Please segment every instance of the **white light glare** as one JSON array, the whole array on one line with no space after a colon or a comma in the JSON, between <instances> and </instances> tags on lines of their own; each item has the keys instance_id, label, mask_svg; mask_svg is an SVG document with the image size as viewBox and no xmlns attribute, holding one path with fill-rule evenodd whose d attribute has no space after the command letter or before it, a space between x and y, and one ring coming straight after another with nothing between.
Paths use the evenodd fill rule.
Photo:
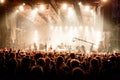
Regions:
<instances>
[{"instance_id":1,"label":"white light glare","mask_svg":"<svg viewBox=\"0 0 120 80\"><path fill-rule=\"evenodd\" d=\"M80 7L82 4L81 2L78 3Z\"/></svg>"},{"instance_id":2,"label":"white light glare","mask_svg":"<svg viewBox=\"0 0 120 80\"><path fill-rule=\"evenodd\" d=\"M68 28L68 26L65 26L66 31Z\"/></svg>"},{"instance_id":3,"label":"white light glare","mask_svg":"<svg viewBox=\"0 0 120 80\"><path fill-rule=\"evenodd\" d=\"M90 7L89 6L85 6L85 11L89 11L90 9Z\"/></svg>"},{"instance_id":4,"label":"white light glare","mask_svg":"<svg viewBox=\"0 0 120 80\"><path fill-rule=\"evenodd\" d=\"M39 11L37 10L39 9L35 8L32 13L33 14L35 14Z\"/></svg>"},{"instance_id":5,"label":"white light glare","mask_svg":"<svg viewBox=\"0 0 120 80\"><path fill-rule=\"evenodd\" d=\"M71 7L69 8L68 9L68 13L69 15L73 15L74 13L72 7Z\"/></svg>"},{"instance_id":6,"label":"white light glare","mask_svg":"<svg viewBox=\"0 0 120 80\"><path fill-rule=\"evenodd\" d=\"M23 3L23 6L25 6L25 3Z\"/></svg>"},{"instance_id":7,"label":"white light glare","mask_svg":"<svg viewBox=\"0 0 120 80\"><path fill-rule=\"evenodd\" d=\"M52 26L50 26L50 29L53 30L55 28Z\"/></svg>"},{"instance_id":8,"label":"white light glare","mask_svg":"<svg viewBox=\"0 0 120 80\"><path fill-rule=\"evenodd\" d=\"M93 16L94 12L93 9L92 11L91 9L90 11Z\"/></svg>"},{"instance_id":9,"label":"white light glare","mask_svg":"<svg viewBox=\"0 0 120 80\"><path fill-rule=\"evenodd\" d=\"M34 32L34 42L37 43L38 43L38 33L36 29Z\"/></svg>"},{"instance_id":10,"label":"white light glare","mask_svg":"<svg viewBox=\"0 0 120 80\"><path fill-rule=\"evenodd\" d=\"M109 0L102 0L103 2L107 2Z\"/></svg>"},{"instance_id":11,"label":"white light glare","mask_svg":"<svg viewBox=\"0 0 120 80\"><path fill-rule=\"evenodd\" d=\"M82 30L84 28L81 26L79 26L79 29Z\"/></svg>"},{"instance_id":12,"label":"white light glare","mask_svg":"<svg viewBox=\"0 0 120 80\"><path fill-rule=\"evenodd\" d=\"M55 31L58 31L58 26L56 26L55 29Z\"/></svg>"},{"instance_id":13,"label":"white light glare","mask_svg":"<svg viewBox=\"0 0 120 80\"><path fill-rule=\"evenodd\" d=\"M40 5L40 8L39 6L40 10L44 11L45 10L45 6L44 5Z\"/></svg>"},{"instance_id":14,"label":"white light glare","mask_svg":"<svg viewBox=\"0 0 120 80\"><path fill-rule=\"evenodd\" d=\"M101 37L102 35L100 31L96 31L96 36L95 34L96 39L95 42L97 48L99 45L100 40L101 42Z\"/></svg>"},{"instance_id":15,"label":"white light glare","mask_svg":"<svg viewBox=\"0 0 120 80\"><path fill-rule=\"evenodd\" d=\"M0 0L0 3L4 3L6 1L4 0Z\"/></svg>"},{"instance_id":16,"label":"white light glare","mask_svg":"<svg viewBox=\"0 0 120 80\"><path fill-rule=\"evenodd\" d=\"M22 11L24 11L24 7L23 6L19 6L19 10Z\"/></svg>"},{"instance_id":17,"label":"white light glare","mask_svg":"<svg viewBox=\"0 0 120 80\"><path fill-rule=\"evenodd\" d=\"M77 27L74 27L74 31L77 31Z\"/></svg>"},{"instance_id":18,"label":"white light glare","mask_svg":"<svg viewBox=\"0 0 120 80\"><path fill-rule=\"evenodd\" d=\"M62 26L59 26L59 30L62 31Z\"/></svg>"},{"instance_id":19,"label":"white light glare","mask_svg":"<svg viewBox=\"0 0 120 80\"><path fill-rule=\"evenodd\" d=\"M66 10L67 8L67 4L64 3L62 6L62 9Z\"/></svg>"},{"instance_id":20,"label":"white light glare","mask_svg":"<svg viewBox=\"0 0 120 80\"><path fill-rule=\"evenodd\" d=\"M18 11L20 10L16 10L16 13L20 12Z\"/></svg>"}]
</instances>

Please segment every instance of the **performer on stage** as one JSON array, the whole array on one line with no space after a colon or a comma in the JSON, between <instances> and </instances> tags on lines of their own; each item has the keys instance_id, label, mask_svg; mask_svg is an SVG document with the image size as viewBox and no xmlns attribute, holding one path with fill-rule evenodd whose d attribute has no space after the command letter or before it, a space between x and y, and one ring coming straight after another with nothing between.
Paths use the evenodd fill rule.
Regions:
<instances>
[{"instance_id":1,"label":"performer on stage","mask_svg":"<svg viewBox=\"0 0 120 80\"><path fill-rule=\"evenodd\" d=\"M34 43L34 48L35 52L37 49L37 45L38 44Z\"/></svg>"}]
</instances>

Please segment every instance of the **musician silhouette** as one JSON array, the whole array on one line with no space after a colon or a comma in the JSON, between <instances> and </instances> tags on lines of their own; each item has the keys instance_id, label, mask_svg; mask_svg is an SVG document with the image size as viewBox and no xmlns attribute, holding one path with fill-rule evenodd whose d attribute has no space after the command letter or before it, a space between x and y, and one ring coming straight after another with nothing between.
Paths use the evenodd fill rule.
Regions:
<instances>
[{"instance_id":1,"label":"musician silhouette","mask_svg":"<svg viewBox=\"0 0 120 80\"><path fill-rule=\"evenodd\" d=\"M34 43L34 50L37 50L37 45L38 44Z\"/></svg>"},{"instance_id":2,"label":"musician silhouette","mask_svg":"<svg viewBox=\"0 0 120 80\"><path fill-rule=\"evenodd\" d=\"M86 53L86 50L84 45L81 46L82 52Z\"/></svg>"}]
</instances>

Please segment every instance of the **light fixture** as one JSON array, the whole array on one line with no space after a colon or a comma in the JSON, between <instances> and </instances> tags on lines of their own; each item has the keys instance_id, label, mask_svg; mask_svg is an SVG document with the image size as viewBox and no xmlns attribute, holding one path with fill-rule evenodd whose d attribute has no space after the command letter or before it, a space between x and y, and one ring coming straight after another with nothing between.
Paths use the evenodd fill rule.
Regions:
<instances>
[{"instance_id":1,"label":"light fixture","mask_svg":"<svg viewBox=\"0 0 120 80\"><path fill-rule=\"evenodd\" d=\"M6 1L4 0L0 0L0 3L4 3Z\"/></svg>"},{"instance_id":2,"label":"light fixture","mask_svg":"<svg viewBox=\"0 0 120 80\"><path fill-rule=\"evenodd\" d=\"M78 3L80 7L82 4L81 2Z\"/></svg>"},{"instance_id":3,"label":"light fixture","mask_svg":"<svg viewBox=\"0 0 120 80\"><path fill-rule=\"evenodd\" d=\"M24 7L21 5L20 7L19 5L19 10L22 11L24 11Z\"/></svg>"},{"instance_id":4,"label":"light fixture","mask_svg":"<svg viewBox=\"0 0 120 80\"><path fill-rule=\"evenodd\" d=\"M67 4L64 3L62 6L62 9L65 10L67 9Z\"/></svg>"},{"instance_id":5,"label":"light fixture","mask_svg":"<svg viewBox=\"0 0 120 80\"><path fill-rule=\"evenodd\" d=\"M109 0L102 0L102 2L107 2Z\"/></svg>"},{"instance_id":6,"label":"light fixture","mask_svg":"<svg viewBox=\"0 0 120 80\"><path fill-rule=\"evenodd\" d=\"M20 12L18 11L20 10L16 10L16 13Z\"/></svg>"},{"instance_id":7,"label":"light fixture","mask_svg":"<svg viewBox=\"0 0 120 80\"><path fill-rule=\"evenodd\" d=\"M23 6L25 6L25 3L23 3Z\"/></svg>"},{"instance_id":8,"label":"light fixture","mask_svg":"<svg viewBox=\"0 0 120 80\"><path fill-rule=\"evenodd\" d=\"M44 5L40 5L39 9L42 11L46 10L45 9L45 6Z\"/></svg>"},{"instance_id":9,"label":"light fixture","mask_svg":"<svg viewBox=\"0 0 120 80\"><path fill-rule=\"evenodd\" d=\"M85 11L89 11L90 9L90 7L89 6L85 6Z\"/></svg>"},{"instance_id":10,"label":"light fixture","mask_svg":"<svg viewBox=\"0 0 120 80\"><path fill-rule=\"evenodd\" d=\"M68 13L69 15L73 15L74 13L73 8L71 7L68 8Z\"/></svg>"},{"instance_id":11,"label":"light fixture","mask_svg":"<svg viewBox=\"0 0 120 80\"><path fill-rule=\"evenodd\" d=\"M91 9L90 11L93 16L94 12L93 9L92 11Z\"/></svg>"},{"instance_id":12,"label":"light fixture","mask_svg":"<svg viewBox=\"0 0 120 80\"><path fill-rule=\"evenodd\" d=\"M33 13L34 15L38 12L38 8L36 8L32 11L32 15Z\"/></svg>"}]
</instances>

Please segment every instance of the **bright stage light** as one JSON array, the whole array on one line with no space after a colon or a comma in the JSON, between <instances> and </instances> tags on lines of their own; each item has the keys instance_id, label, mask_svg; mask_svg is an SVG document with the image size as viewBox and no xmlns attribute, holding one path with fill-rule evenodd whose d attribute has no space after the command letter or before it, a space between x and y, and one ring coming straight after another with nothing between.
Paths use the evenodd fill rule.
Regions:
<instances>
[{"instance_id":1,"label":"bright stage light","mask_svg":"<svg viewBox=\"0 0 120 80\"><path fill-rule=\"evenodd\" d=\"M16 13L20 12L18 11L20 10L16 10Z\"/></svg>"},{"instance_id":2,"label":"bright stage light","mask_svg":"<svg viewBox=\"0 0 120 80\"><path fill-rule=\"evenodd\" d=\"M101 40L102 35L100 31L96 31L95 34L95 43L97 48L99 45L99 43Z\"/></svg>"},{"instance_id":3,"label":"bright stage light","mask_svg":"<svg viewBox=\"0 0 120 80\"><path fill-rule=\"evenodd\" d=\"M84 28L81 26L79 26L79 29L82 30Z\"/></svg>"},{"instance_id":4,"label":"bright stage light","mask_svg":"<svg viewBox=\"0 0 120 80\"><path fill-rule=\"evenodd\" d=\"M96 33L96 37L100 38L99 39L100 41L101 36L101 32L97 31Z\"/></svg>"},{"instance_id":5,"label":"bright stage light","mask_svg":"<svg viewBox=\"0 0 120 80\"><path fill-rule=\"evenodd\" d=\"M60 26L59 25L59 30L62 31L62 27Z\"/></svg>"},{"instance_id":6,"label":"bright stage light","mask_svg":"<svg viewBox=\"0 0 120 80\"><path fill-rule=\"evenodd\" d=\"M109 0L102 0L102 2L107 2Z\"/></svg>"},{"instance_id":7,"label":"bright stage light","mask_svg":"<svg viewBox=\"0 0 120 80\"><path fill-rule=\"evenodd\" d=\"M24 6L19 6L19 10L21 11L24 11Z\"/></svg>"},{"instance_id":8,"label":"bright stage light","mask_svg":"<svg viewBox=\"0 0 120 80\"><path fill-rule=\"evenodd\" d=\"M65 10L67 9L67 4L64 3L62 6L62 9Z\"/></svg>"},{"instance_id":9,"label":"bright stage light","mask_svg":"<svg viewBox=\"0 0 120 80\"><path fill-rule=\"evenodd\" d=\"M25 6L25 3L23 3L23 6Z\"/></svg>"},{"instance_id":10,"label":"bright stage light","mask_svg":"<svg viewBox=\"0 0 120 80\"><path fill-rule=\"evenodd\" d=\"M68 32L68 36L67 34L68 38L69 41L70 39L70 43L75 35L75 32L73 26L71 26Z\"/></svg>"},{"instance_id":11,"label":"bright stage light","mask_svg":"<svg viewBox=\"0 0 120 80\"><path fill-rule=\"evenodd\" d=\"M4 0L0 0L0 3L4 3L6 1Z\"/></svg>"},{"instance_id":12,"label":"bright stage light","mask_svg":"<svg viewBox=\"0 0 120 80\"><path fill-rule=\"evenodd\" d=\"M92 10L90 10L91 14L94 15L94 11Z\"/></svg>"},{"instance_id":13,"label":"bright stage light","mask_svg":"<svg viewBox=\"0 0 120 80\"><path fill-rule=\"evenodd\" d=\"M89 12L88 11L90 10L90 7L89 6L85 6L85 11Z\"/></svg>"},{"instance_id":14,"label":"bright stage light","mask_svg":"<svg viewBox=\"0 0 120 80\"><path fill-rule=\"evenodd\" d=\"M34 41L37 45L38 41L38 31L36 29L34 32Z\"/></svg>"},{"instance_id":15,"label":"bright stage light","mask_svg":"<svg viewBox=\"0 0 120 80\"><path fill-rule=\"evenodd\" d=\"M70 30L73 30L73 27L71 25Z\"/></svg>"},{"instance_id":16,"label":"bright stage light","mask_svg":"<svg viewBox=\"0 0 120 80\"><path fill-rule=\"evenodd\" d=\"M89 33L88 26L86 26L85 29L85 35L86 39L88 39Z\"/></svg>"},{"instance_id":17,"label":"bright stage light","mask_svg":"<svg viewBox=\"0 0 120 80\"><path fill-rule=\"evenodd\" d=\"M44 5L40 5L39 9L42 11L46 10L45 9L45 6Z\"/></svg>"},{"instance_id":18,"label":"bright stage light","mask_svg":"<svg viewBox=\"0 0 120 80\"><path fill-rule=\"evenodd\" d=\"M58 31L58 26L56 26L55 29L55 31Z\"/></svg>"},{"instance_id":19,"label":"bright stage light","mask_svg":"<svg viewBox=\"0 0 120 80\"><path fill-rule=\"evenodd\" d=\"M69 15L73 15L74 13L73 8L71 7L68 8L68 13Z\"/></svg>"},{"instance_id":20,"label":"bright stage light","mask_svg":"<svg viewBox=\"0 0 120 80\"><path fill-rule=\"evenodd\" d=\"M35 8L32 12L33 16L34 15L38 12L38 8Z\"/></svg>"},{"instance_id":21,"label":"bright stage light","mask_svg":"<svg viewBox=\"0 0 120 80\"><path fill-rule=\"evenodd\" d=\"M55 28L52 26L50 26L50 29L53 30Z\"/></svg>"},{"instance_id":22,"label":"bright stage light","mask_svg":"<svg viewBox=\"0 0 120 80\"><path fill-rule=\"evenodd\" d=\"M70 44L71 45L74 37L75 37L74 31L73 30L69 30L67 37L67 41L69 45Z\"/></svg>"},{"instance_id":23,"label":"bright stage light","mask_svg":"<svg viewBox=\"0 0 120 80\"><path fill-rule=\"evenodd\" d=\"M74 27L74 31L77 31L77 27Z\"/></svg>"},{"instance_id":24,"label":"bright stage light","mask_svg":"<svg viewBox=\"0 0 120 80\"><path fill-rule=\"evenodd\" d=\"M85 34L87 38L89 34L88 26L86 26L85 29Z\"/></svg>"},{"instance_id":25,"label":"bright stage light","mask_svg":"<svg viewBox=\"0 0 120 80\"><path fill-rule=\"evenodd\" d=\"M68 30L68 26L65 26L65 29Z\"/></svg>"},{"instance_id":26,"label":"bright stage light","mask_svg":"<svg viewBox=\"0 0 120 80\"><path fill-rule=\"evenodd\" d=\"M93 27L91 28L92 34L95 34L94 28Z\"/></svg>"},{"instance_id":27,"label":"bright stage light","mask_svg":"<svg viewBox=\"0 0 120 80\"><path fill-rule=\"evenodd\" d=\"M80 7L82 4L81 2L78 3Z\"/></svg>"}]
</instances>

